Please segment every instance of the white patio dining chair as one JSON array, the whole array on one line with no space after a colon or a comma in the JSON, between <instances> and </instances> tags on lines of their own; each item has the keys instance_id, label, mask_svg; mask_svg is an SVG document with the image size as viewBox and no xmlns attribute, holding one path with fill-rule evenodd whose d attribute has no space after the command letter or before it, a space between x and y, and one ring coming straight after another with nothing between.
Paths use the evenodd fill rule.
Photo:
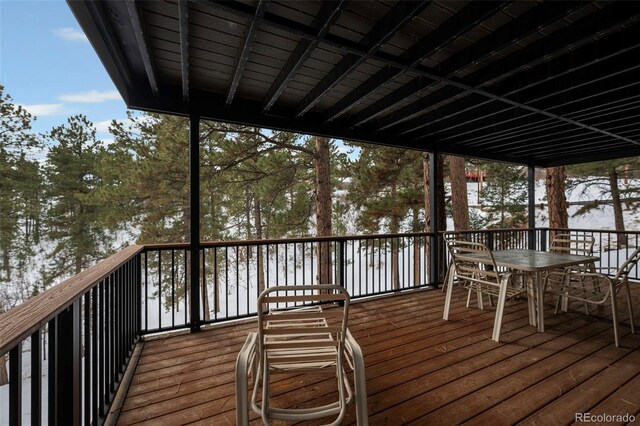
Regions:
<instances>
[{"instance_id":1,"label":"white patio dining chair","mask_svg":"<svg viewBox=\"0 0 640 426\"><path fill-rule=\"evenodd\" d=\"M531 284L527 278L527 285L514 284L512 277L515 275L510 272L500 272L497 267L491 250L482 244L473 242L452 240L448 240L447 245L452 258L456 277L459 283L468 290L467 307L469 307L471 293L476 292L478 299L479 308L483 309L482 295L497 296L496 311L492 339L499 342L505 304L507 299L512 298L524 293L529 297L532 293L526 290ZM450 306L445 306L445 311L448 312Z\"/></svg>"},{"instance_id":2,"label":"white patio dining chair","mask_svg":"<svg viewBox=\"0 0 640 426\"><path fill-rule=\"evenodd\" d=\"M329 425L339 425L344 418L347 405L355 399L357 425L368 425L363 353L347 327L350 298L346 289L336 285L307 285L302 286L278 286L267 289L258 297L258 331L250 333L238 356L236 366L236 412L238 425L248 425L248 376L253 374L253 389L251 393L250 404L253 410L262 417L264 423L268 425L272 419L294 421L317 419L332 416L336 418ZM271 404L271 376L282 373L325 374L336 378L337 400L328 404L304 408L294 408L276 407ZM355 392L351 388L345 368L347 364L354 370ZM271 309L279 304L288 307L281 309ZM258 394L261 390L261 401L258 401Z\"/></svg>"},{"instance_id":3,"label":"white patio dining chair","mask_svg":"<svg viewBox=\"0 0 640 426\"><path fill-rule=\"evenodd\" d=\"M593 248L595 240L593 236L567 233L564 233L555 235L550 245L549 252L571 254L589 256L593 255ZM561 270L555 270L551 276L547 281L547 287L556 294L560 294L565 286L571 285L575 288L580 279L579 272L595 272L595 267L592 262L587 264L565 268ZM556 302L555 311L556 315L561 307L564 312L568 307L568 299L558 295ZM589 306L586 302L584 305L586 315L589 315ZM573 283L569 284L570 280Z\"/></svg>"},{"instance_id":4,"label":"white patio dining chair","mask_svg":"<svg viewBox=\"0 0 640 426\"><path fill-rule=\"evenodd\" d=\"M611 297L611 304L613 320L614 335L616 347L619 347L618 314L618 307L617 296L622 291L626 292L631 332L635 334L635 329L633 307L629 285L629 276L640 260L640 248L637 248L631 255L618 269L615 276L611 277L603 273L582 271L577 274L577 279L568 280L563 288L558 291L552 287L544 290L552 293L556 292L560 296L569 299L581 301L585 303L596 305L604 305L607 300ZM564 275L559 272L554 272L549 274L545 283L545 288L547 283L560 278L553 275Z\"/></svg>"}]
</instances>

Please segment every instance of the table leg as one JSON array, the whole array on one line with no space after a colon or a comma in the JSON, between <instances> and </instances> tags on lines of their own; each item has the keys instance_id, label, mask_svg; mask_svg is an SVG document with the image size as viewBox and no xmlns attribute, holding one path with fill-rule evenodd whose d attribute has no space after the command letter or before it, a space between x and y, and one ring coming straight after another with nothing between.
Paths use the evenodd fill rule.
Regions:
<instances>
[{"instance_id":1,"label":"table leg","mask_svg":"<svg viewBox=\"0 0 640 426\"><path fill-rule=\"evenodd\" d=\"M443 318L445 321L448 320L449 313L451 300L452 296L455 271L453 266L454 265L450 265L449 273L447 275L446 290L445 305L444 309Z\"/></svg>"},{"instance_id":2,"label":"table leg","mask_svg":"<svg viewBox=\"0 0 640 426\"><path fill-rule=\"evenodd\" d=\"M535 276L535 281L537 297L537 302L538 324L538 332L544 332L544 299L542 271L536 271Z\"/></svg>"},{"instance_id":3,"label":"table leg","mask_svg":"<svg viewBox=\"0 0 640 426\"><path fill-rule=\"evenodd\" d=\"M529 321L531 326L537 326L537 312L536 291L535 293L536 283L534 282L535 278L535 274L531 279L528 279L526 284L527 286L527 298L529 314Z\"/></svg>"}]
</instances>

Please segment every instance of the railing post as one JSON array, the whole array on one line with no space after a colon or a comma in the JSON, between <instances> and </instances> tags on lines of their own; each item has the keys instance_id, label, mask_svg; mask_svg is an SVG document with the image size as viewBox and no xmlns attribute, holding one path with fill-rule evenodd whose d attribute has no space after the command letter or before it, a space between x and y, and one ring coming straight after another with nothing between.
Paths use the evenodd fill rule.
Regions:
<instances>
[{"instance_id":1,"label":"railing post","mask_svg":"<svg viewBox=\"0 0 640 426\"><path fill-rule=\"evenodd\" d=\"M528 248L532 250L536 248L535 219L535 168L533 165L529 165L528 168L528 229L529 227L528 236Z\"/></svg>"},{"instance_id":2,"label":"railing post","mask_svg":"<svg viewBox=\"0 0 640 426\"><path fill-rule=\"evenodd\" d=\"M81 332L80 325L80 300L78 299L65 310L58 315L55 320L49 323L50 351L50 360L49 381L49 425L72 425L80 424L81 415L80 396L80 373L81 367L80 336Z\"/></svg>"},{"instance_id":3,"label":"railing post","mask_svg":"<svg viewBox=\"0 0 640 426\"><path fill-rule=\"evenodd\" d=\"M191 314L190 321L190 327L192 333L200 330L200 222L200 173L199 154L200 138L199 131L200 117L196 115L191 115L189 120L190 126L190 147L189 152L190 156L190 275L191 299L190 310Z\"/></svg>"},{"instance_id":4,"label":"railing post","mask_svg":"<svg viewBox=\"0 0 640 426\"><path fill-rule=\"evenodd\" d=\"M547 228L545 229L541 229L541 233L540 235L541 239L540 248L542 251L546 251L547 249L547 234L549 231L549 229Z\"/></svg>"}]
</instances>

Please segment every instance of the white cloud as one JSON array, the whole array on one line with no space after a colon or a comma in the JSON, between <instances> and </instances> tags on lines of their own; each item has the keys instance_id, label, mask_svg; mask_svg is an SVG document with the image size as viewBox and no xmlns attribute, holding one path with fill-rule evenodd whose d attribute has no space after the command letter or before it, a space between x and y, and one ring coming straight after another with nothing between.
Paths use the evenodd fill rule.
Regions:
<instances>
[{"instance_id":1,"label":"white cloud","mask_svg":"<svg viewBox=\"0 0 640 426\"><path fill-rule=\"evenodd\" d=\"M55 104L40 104L26 105L22 105L29 113L35 116L48 116L59 115L63 113L64 105L63 103L57 103Z\"/></svg>"},{"instance_id":2,"label":"white cloud","mask_svg":"<svg viewBox=\"0 0 640 426\"><path fill-rule=\"evenodd\" d=\"M88 42L86 35L81 31L77 29L69 27L65 27L61 28L53 29L52 32L58 37L64 40L70 41L81 42Z\"/></svg>"},{"instance_id":3,"label":"white cloud","mask_svg":"<svg viewBox=\"0 0 640 426\"><path fill-rule=\"evenodd\" d=\"M110 133L109 128L114 120L112 119L108 119L110 120L106 120L94 123L97 133ZM123 124L126 126L131 126L132 122L130 120L126 119L115 119L116 122Z\"/></svg>"},{"instance_id":4,"label":"white cloud","mask_svg":"<svg viewBox=\"0 0 640 426\"><path fill-rule=\"evenodd\" d=\"M96 122L95 125L96 131L99 133L108 133L109 131L109 127L112 121L113 120L103 120L105 121Z\"/></svg>"},{"instance_id":5,"label":"white cloud","mask_svg":"<svg viewBox=\"0 0 640 426\"><path fill-rule=\"evenodd\" d=\"M77 93L67 94L62 95L57 98L63 102L82 103L98 103L113 100L119 100L121 99L120 95L117 90L106 91L90 90L91 91Z\"/></svg>"}]
</instances>

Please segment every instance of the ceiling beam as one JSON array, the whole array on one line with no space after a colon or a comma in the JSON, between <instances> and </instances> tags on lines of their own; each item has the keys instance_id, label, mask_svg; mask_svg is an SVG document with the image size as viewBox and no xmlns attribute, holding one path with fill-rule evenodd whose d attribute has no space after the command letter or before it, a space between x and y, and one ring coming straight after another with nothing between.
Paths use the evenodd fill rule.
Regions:
<instances>
[{"instance_id":1,"label":"ceiling beam","mask_svg":"<svg viewBox=\"0 0 640 426\"><path fill-rule=\"evenodd\" d=\"M288 85L299 69L318 45L320 38L325 37L348 3L348 1L342 0L338 1L324 1L311 26L317 30L318 39L314 40L310 40L304 38L300 40L284 66L270 87L265 97L262 113L267 112L277 100Z\"/></svg>"},{"instance_id":2,"label":"ceiling beam","mask_svg":"<svg viewBox=\"0 0 640 426\"><path fill-rule=\"evenodd\" d=\"M189 76L189 5L187 0L179 0L178 3L179 27L180 45L181 66L182 88L182 96L185 101L189 101L189 86L190 88Z\"/></svg>"},{"instance_id":3,"label":"ceiling beam","mask_svg":"<svg viewBox=\"0 0 640 426\"><path fill-rule=\"evenodd\" d=\"M259 0L257 7L256 7L253 19L250 19L245 29L240 48L240 53L236 58L228 91L225 103L226 108L230 106L233 100L247 61L252 49L259 27L260 20L265 14L267 5L269 0Z\"/></svg>"},{"instance_id":4,"label":"ceiling beam","mask_svg":"<svg viewBox=\"0 0 640 426\"><path fill-rule=\"evenodd\" d=\"M408 0L403 0L398 3L381 19L373 27L359 42L366 54L361 55L348 52L301 101L295 114L296 118L300 117L306 113L344 78L375 53L400 30L429 5L431 1L420 2Z\"/></svg>"},{"instance_id":5,"label":"ceiling beam","mask_svg":"<svg viewBox=\"0 0 640 426\"><path fill-rule=\"evenodd\" d=\"M474 1L469 3L410 47L402 56L414 67L437 51L443 48L500 11L507 2ZM358 86L333 106L325 115L325 121L333 120L346 112L371 93L401 74L405 70L387 66Z\"/></svg>"},{"instance_id":6,"label":"ceiling beam","mask_svg":"<svg viewBox=\"0 0 640 426\"><path fill-rule=\"evenodd\" d=\"M135 0L126 0L126 5L138 47L144 66L147 77L151 90L154 95L159 95L158 86L147 44L145 39L141 21Z\"/></svg>"},{"instance_id":7,"label":"ceiling beam","mask_svg":"<svg viewBox=\"0 0 640 426\"><path fill-rule=\"evenodd\" d=\"M640 4L629 4L629 8L613 4L598 12L587 16L564 28L529 45L524 49L519 50L465 77L465 81L476 87L484 88L490 86L492 92L506 97L551 78L555 75L559 76L568 69L576 69L607 57L610 52L618 52L621 47L635 45L635 39L620 32L622 27L638 23L640 11ZM487 103L480 104L468 98L462 99L401 125L396 131L404 134L427 127L431 127L442 120L451 118ZM598 35L598 40L594 40L594 33ZM472 92L465 92L466 96Z\"/></svg>"}]
</instances>

